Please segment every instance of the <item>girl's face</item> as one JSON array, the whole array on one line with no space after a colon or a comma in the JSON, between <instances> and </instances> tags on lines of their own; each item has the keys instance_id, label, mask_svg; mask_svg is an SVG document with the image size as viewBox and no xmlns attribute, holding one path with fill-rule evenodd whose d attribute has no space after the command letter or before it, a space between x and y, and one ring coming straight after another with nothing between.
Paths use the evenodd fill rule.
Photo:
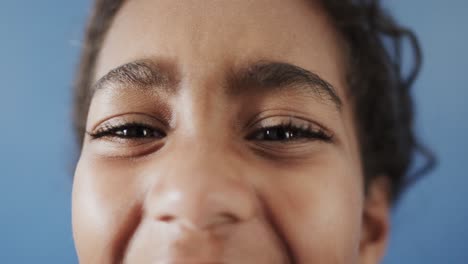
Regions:
<instances>
[{"instance_id":1,"label":"girl's face","mask_svg":"<svg viewBox=\"0 0 468 264\"><path fill-rule=\"evenodd\" d=\"M166 0L131 0L120 9L105 39L97 63L93 98L90 107L84 144L74 179L73 202L73 231L80 263L252 263L256 264L293 263L377 263L383 253L387 234L387 204L384 181L374 182L366 197L363 188L363 175L350 102L346 95L344 46L321 7L309 1L251 0L224 1Z\"/></svg>"}]
</instances>

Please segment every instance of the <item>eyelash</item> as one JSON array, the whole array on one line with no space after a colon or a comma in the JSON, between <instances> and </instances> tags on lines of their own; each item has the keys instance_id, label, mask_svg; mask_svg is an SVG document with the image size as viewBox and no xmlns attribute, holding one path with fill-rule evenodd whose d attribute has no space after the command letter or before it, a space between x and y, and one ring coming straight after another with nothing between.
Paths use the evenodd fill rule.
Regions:
<instances>
[{"instance_id":1,"label":"eyelash","mask_svg":"<svg viewBox=\"0 0 468 264\"><path fill-rule=\"evenodd\" d=\"M284 143L288 143L300 140L318 140L326 142L331 142L333 137L320 128L319 129L313 128L311 124L303 125L299 125L291 120L277 125L269 126L264 126L247 135L246 139L253 141L279 142ZM129 122L131 123L115 124L117 125L109 124L105 125L95 133L88 133L93 139L97 139L107 137L128 140L136 140L148 138L156 138L160 139L165 137L166 133L160 130L145 124L136 122Z\"/></svg>"},{"instance_id":2,"label":"eyelash","mask_svg":"<svg viewBox=\"0 0 468 264\"><path fill-rule=\"evenodd\" d=\"M287 143L289 142L303 140L318 140L326 142L332 141L333 137L320 128L319 129L313 128L311 124L301 125L297 124L291 120L277 125L269 126L265 126L255 131L247 136L247 140L257 140L271 142L275 142L275 141ZM271 139L274 137L279 137L279 140ZM281 136L280 133L284 133Z\"/></svg>"},{"instance_id":3,"label":"eyelash","mask_svg":"<svg viewBox=\"0 0 468 264\"><path fill-rule=\"evenodd\" d=\"M167 135L162 131L145 124L136 122L129 122L131 123L116 124L116 125L112 124L108 124L94 133L88 133L93 139L97 139L107 137L113 137L121 139L133 139L156 138L162 138ZM147 133L148 131L152 132L146 136L144 135L142 136L128 135L129 131ZM135 129L139 130L140 131L135 131ZM118 135L122 132L123 134Z\"/></svg>"}]
</instances>

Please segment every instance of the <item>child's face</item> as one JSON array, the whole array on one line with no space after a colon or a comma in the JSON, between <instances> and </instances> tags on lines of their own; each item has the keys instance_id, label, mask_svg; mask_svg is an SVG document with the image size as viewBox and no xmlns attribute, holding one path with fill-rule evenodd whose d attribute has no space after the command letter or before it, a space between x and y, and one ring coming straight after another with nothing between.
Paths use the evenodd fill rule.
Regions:
<instances>
[{"instance_id":1,"label":"child's face","mask_svg":"<svg viewBox=\"0 0 468 264\"><path fill-rule=\"evenodd\" d=\"M382 185L371 187L370 196L364 196L363 177L357 139L349 100L346 95L344 47L323 10L308 1L259 0L255 1L133 0L125 4L116 17L105 40L97 63L95 92L90 106L84 145L75 175L73 198L73 230L80 263L240 263L244 264L303 263L377 263L383 252L387 235L387 205Z\"/></svg>"}]
</instances>

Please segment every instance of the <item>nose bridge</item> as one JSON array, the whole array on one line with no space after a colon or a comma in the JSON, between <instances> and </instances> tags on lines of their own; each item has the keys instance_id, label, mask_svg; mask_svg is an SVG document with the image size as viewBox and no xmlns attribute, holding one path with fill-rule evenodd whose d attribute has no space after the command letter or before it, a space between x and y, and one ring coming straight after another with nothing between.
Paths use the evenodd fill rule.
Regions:
<instances>
[{"instance_id":1,"label":"nose bridge","mask_svg":"<svg viewBox=\"0 0 468 264\"><path fill-rule=\"evenodd\" d=\"M253 216L255 208L254 192L252 187L246 182L234 160L229 158L218 151L212 146L203 147L195 143L178 150L159 165L160 171L158 179L149 191L145 206L149 216L158 223L185 225L187 227L199 229L208 229L222 225L239 223L247 220Z\"/></svg>"}]
</instances>

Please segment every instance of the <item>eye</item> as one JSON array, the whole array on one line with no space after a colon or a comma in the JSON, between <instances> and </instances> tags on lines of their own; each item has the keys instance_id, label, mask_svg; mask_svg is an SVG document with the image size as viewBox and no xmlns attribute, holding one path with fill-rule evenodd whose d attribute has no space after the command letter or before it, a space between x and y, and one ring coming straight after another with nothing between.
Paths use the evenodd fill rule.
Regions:
<instances>
[{"instance_id":1,"label":"eye","mask_svg":"<svg viewBox=\"0 0 468 264\"><path fill-rule=\"evenodd\" d=\"M90 136L94 138L94 139L106 137L108 138L129 139L136 139L134 140L143 139L153 139L151 138L158 139L163 138L167 135L163 131L156 129L144 124L134 123L126 123L128 124L111 125L113 124L104 125L103 128L99 129L94 133L90 133Z\"/></svg>"},{"instance_id":2,"label":"eye","mask_svg":"<svg viewBox=\"0 0 468 264\"><path fill-rule=\"evenodd\" d=\"M294 141L305 140L312 140L331 141L332 136L328 134L322 129L318 128L314 128L310 125L299 125L292 122L287 122L289 123L264 127L257 130L250 134L247 138L249 140L263 141L276 142L283 142L285 143Z\"/></svg>"}]
</instances>

